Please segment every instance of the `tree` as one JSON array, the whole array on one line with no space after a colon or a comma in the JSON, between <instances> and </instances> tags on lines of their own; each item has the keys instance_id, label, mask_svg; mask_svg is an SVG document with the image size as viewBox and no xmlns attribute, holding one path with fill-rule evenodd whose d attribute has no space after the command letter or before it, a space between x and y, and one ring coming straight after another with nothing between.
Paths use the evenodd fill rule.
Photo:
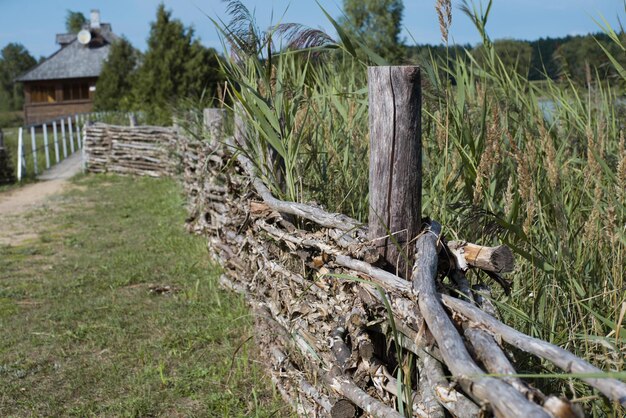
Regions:
<instances>
[{"instance_id":1,"label":"tree","mask_svg":"<svg viewBox=\"0 0 626 418\"><path fill-rule=\"evenodd\" d=\"M136 82L133 89L133 94L136 107L147 112L147 116L152 122L166 124L171 122L171 114L170 107L181 99L193 96L199 97L206 93L212 95L220 78L218 67L218 56L215 50L203 47L198 40L194 38L193 28L187 28L177 19L172 19L171 12L166 10L163 4L159 4L157 11L157 20L152 23L148 43L148 47L141 66L138 71Z\"/></svg>"},{"instance_id":2,"label":"tree","mask_svg":"<svg viewBox=\"0 0 626 418\"><path fill-rule=\"evenodd\" d=\"M554 59L554 52L558 49L560 45L568 41L571 37L559 38L541 38L530 43L533 51L532 53L531 66L529 73L529 80L544 80L546 77L554 80L558 78L559 68L558 64Z\"/></svg>"},{"instance_id":3,"label":"tree","mask_svg":"<svg viewBox=\"0 0 626 418\"><path fill-rule=\"evenodd\" d=\"M35 58L28 52L24 46L18 43L8 43L0 52L0 108L7 110L20 110L23 104L23 88L21 83L15 83L13 80L36 64Z\"/></svg>"},{"instance_id":4,"label":"tree","mask_svg":"<svg viewBox=\"0 0 626 418\"><path fill-rule=\"evenodd\" d=\"M519 73L523 77L527 78L529 73L532 53L532 48L528 42L509 39L502 39L493 42L493 47L498 57L506 70L510 72L515 71ZM472 50L472 54L476 59L479 64L485 64L486 60L485 53L485 47L481 45Z\"/></svg>"},{"instance_id":5,"label":"tree","mask_svg":"<svg viewBox=\"0 0 626 418\"><path fill-rule=\"evenodd\" d=\"M80 12L70 11L72 10L67 10L65 24L67 33L77 33L81 30L83 26L87 21L86 17Z\"/></svg>"},{"instance_id":6,"label":"tree","mask_svg":"<svg viewBox=\"0 0 626 418\"><path fill-rule=\"evenodd\" d=\"M381 56L392 62L400 60L404 54L403 46L400 40L401 24L404 7L402 0L344 0L343 7L345 16L339 20L344 29L350 34L355 34L364 41L365 45Z\"/></svg>"},{"instance_id":7,"label":"tree","mask_svg":"<svg viewBox=\"0 0 626 418\"><path fill-rule=\"evenodd\" d=\"M94 107L98 110L129 110L131 103L131 93L138 60L138 53L126 38L121 38L113 43L107 59L104 65L96 86L96 92L94 100Z\"/></svg>"},{"instance_id":8,"label":"tree","mask_svg":"<svg viewBox=\"0 0 626 418\"><path fill-rule=\"evenodd\" d=\"M608 36L602 33L598 33L593 35L589 35L572 37L569 41L561 45L554 53L554 60L558 63L561 77L568 76L580 85L586 85L588 81L587 77L591 76L593 81L596 77L596 71L601 80L607 80L618 79L618 72L605 53L600 46L600 43L619 62L621 66L626 66L626 55L621 48L609 39ZM619 36L626 41L626 35L622 32Z\"/></svg>"}]
</instances>

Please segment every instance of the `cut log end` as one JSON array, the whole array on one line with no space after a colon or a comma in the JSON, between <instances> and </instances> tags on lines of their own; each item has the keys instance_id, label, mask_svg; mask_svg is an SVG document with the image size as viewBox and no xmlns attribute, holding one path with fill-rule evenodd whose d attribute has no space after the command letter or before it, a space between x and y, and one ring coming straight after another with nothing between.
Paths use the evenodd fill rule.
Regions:
<instances>
[{"instance_id":1,"label":"cut log end","mask_svg":"<svg viewBox=\"0 0 626 418\"><path fill-rule=\"evenodd\" d=\"M345 399L340 399L336 402L335 402L331 409L330 414L332 418L353 418L356 414L356 409L354 405L349 401Z\"/></svg>"},{"instance_id":2,"label":"cut log end","mask_svg":"<svg viewBox=\"0 0 626 418\"><path fill-rule=\"evenodd\" d=\"M505 273L512 272L515 267L515 260L512 252L507 246L503 245L495 247L489 247L461 241L449 241L448 246L452 253L458 257L458 253L463 256L463 260L457 261L457 264L461 264L460 268L467 266L480 268L480 269L497 273Z\"/></svg>"}]
</instances>

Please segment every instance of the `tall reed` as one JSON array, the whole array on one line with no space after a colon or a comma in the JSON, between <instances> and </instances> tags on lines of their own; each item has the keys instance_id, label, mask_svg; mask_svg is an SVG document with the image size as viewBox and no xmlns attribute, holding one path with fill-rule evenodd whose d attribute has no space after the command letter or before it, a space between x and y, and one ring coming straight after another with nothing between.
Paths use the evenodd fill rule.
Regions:
<instances>
[{"instance_id":1,"label":"tall reed","mask_svg":"<svg viewBox=\"0 0 626 418\"><path fill-rule=\"evenodd\" d=\"M590 71L591 82L585 91L567 79L535 84L508 68L497 55L486 30L491 0L484 9L466 5L462 9L475 25L483 40L482 48L422 63L424 76L423 133L423 213L446 224L447 235L486 244L506 243L517 253L518 267L510 277L513 284L510 296L497 291L495 300L508 324L522 331L564 347L608 370L623 370L626 347L626 333L621 324L626 311L626 157L623 132L625 113L620 91ZM231 81L233 98L242 103L253 141L241 151L248 153L271 188L285 198L318 203L366 222L367 218L368 128L366 65L362 56L381 62L359 48L359 42L340 32L340 43L300 26L288 34L280 25L263 34L246 35L245 40L254 39L256 47L246 54L242 45L224 67ZM610 409L583 386L570 386L565 379L557 381L537 380L537 385L566 393L574 389L590 412L600 417ZM277 187L273 163L264 156L269 146L283 158L287 188ZM449 1L438 5L445 40L450 22ZM474 285L490 279L477 272L470 277ZM626 71L613 59L617 72L626 80ZM298 37L306 49L294 49ZM606 29L616 43L623 39ZM232 41L234 32L222 29ZM517 358L523 369L525 356ZM302 42L314 34L314 42Z\"/></svg>"}]
</instances>

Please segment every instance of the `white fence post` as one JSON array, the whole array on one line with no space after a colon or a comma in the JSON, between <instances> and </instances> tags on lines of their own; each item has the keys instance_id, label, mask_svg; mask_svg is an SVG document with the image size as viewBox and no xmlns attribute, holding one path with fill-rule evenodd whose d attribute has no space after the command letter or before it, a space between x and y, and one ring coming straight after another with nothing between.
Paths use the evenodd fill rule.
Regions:
<instances>
[{"instance_id":1,"label":"white fence post","mask_svg":"<svg viewBox=\"0 0 626 418\"><path fill-rule=\"evenodd\" d=\"M77 113L75 116L76 129L77 141L77 146L80 150L82 147L81 134L80 130L80 126L79 117Z\"/></svg>"},{"instance_id":2,"label":"white fence post","mask_svg":"<svg viewBox=\"0 0 626 418\"><path fill-rule=\"evenodd\" d=\"M61 124L61 126L63 145L63 155L64 159L67 158L67 150L66 135L65 128L64 119L62 119L60 120Z\"/></svg>"},{"instance_id":3,"label":"white fence post","mask_svg":"<svg viewBox=\"0 0 626 418\"><path fill-rule=\"evenodd\" d=\"M22 169L24 163L23 154L23 128L19 126L18 135L18 147L17 152L18 156L17 169L17 180L20 182L23 174Z\"/></svg>"},{"instance_id":4,"label":"white fence post","mask_svg":"<svg viewBox=\"0 0 626 418\"><path fill-rule=\"evenodd\" d=\"M83 123L83 129L82 142L83 142L81 147L82 151L81 153L82 159L82 169L83 173L86 173L86 162L85 143L87 134L86 133L86 127L89 123L88 121L87 124Z\"/></svg>"},{"instance_id":5,"label":"white fence post","mask_svg":"<svg viewBox=\"0 0 626 418\"><path fill-rule=\"evenodd\" d=\"M46 169L50 169L50 163L49 148L47 130L47 124L44 123L42 127L43 131L44 146L45 150L46 165Z\"/></svg>"},{"instance_id":6,"label":"white fence post","mask_svg":"<svg viewBox=\"0 0 626 418\"><path fill-rule=\"evenodd\" d=\"M58 137L56 121L53 121L53 132L54 140L55 154L56 162L58 165L59 161L59 152Z\"/></svg>"},{"instance_id":7,"label":"white fence post","mask_svg":"<svg viewBox=\"0 0 626 418\"><path fill-rule=\"evenodd\" d=\"M38 170L37 151L36 140L35 127L31 125L31 143L32 147L33 163L34 171L35 175L38 175Z\"/></svg>"},{"instance_id":8,"label":"white fence post","mask_svg":"<svg viewBox=\"0 0 626 418\"><path fill-rule=\"evenodd\" d=\"M68 123L68 127L70 142L70 148L71 154L73 154L75 150L74 141L73 131L72 122L72 118L70 117L67 118Z\"/></svg>"}]
</instances>

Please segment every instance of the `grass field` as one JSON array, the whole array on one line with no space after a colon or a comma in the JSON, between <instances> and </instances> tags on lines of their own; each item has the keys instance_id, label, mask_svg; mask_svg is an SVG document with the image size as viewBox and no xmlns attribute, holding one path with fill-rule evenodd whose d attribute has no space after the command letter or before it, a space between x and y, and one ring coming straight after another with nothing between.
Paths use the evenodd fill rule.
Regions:
<instances>
[{"instance_id":1,"label":"grass field","mask_svg":"<svg viewBox=\"0 0 626 418\"><path fill-rule=\"evenodd\" d=\"M108 176L78 178L71 191L50 205L27 216L29 224L42 225L38 238L19 246L0 247L0 329L0 416L286 416L290 410L282 403L256 361L251 319L242 298L222 291L216 285L219 269L208 261L205 241L184 232L184 209L177 185L171 180L134 179Z\"/></svg>"}]
</instances>

